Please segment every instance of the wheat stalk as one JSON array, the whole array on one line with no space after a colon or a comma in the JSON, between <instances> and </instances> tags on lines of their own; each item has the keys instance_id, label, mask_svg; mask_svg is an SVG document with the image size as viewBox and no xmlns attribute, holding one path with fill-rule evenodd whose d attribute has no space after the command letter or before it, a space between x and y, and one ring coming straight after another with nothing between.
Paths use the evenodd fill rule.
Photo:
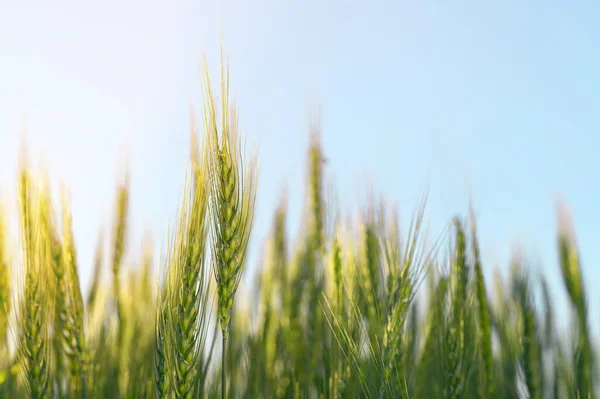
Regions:
<instances>
[{"instance_id":1,"label":"wheat stalk","mask_svg":"<svg viewBox=\"0 0 600 399\"><path fill-rule=\"evenodd\" d=\"M19 187L19 199L21 224L22 258L23 265L21 278L24 278L20 300L18 315L20 337L18 343L18 351L24 382L31 398L44 398L47 392L50 375L50 354L48 320L52 314L52 301L46 285L48 273L48 265L50 261L45 250L46 246L51 238L38 228L42 219L41 211L28 168L24 166L20 172Z\"/></svg>"},{"instance_id":2,"label":"wheat stalk","mask_svg":"<svg viewBox=\"0 0 600 399\"><path fill-rule=\"evenodd\" d=\"M204 344L207 334L208 320L210 313L209 304L210 294L209 289L208 268L205 261L207 229L206 216L208 204L206 143L200 156L194 148L192 155L192 172L186 184L178 222L170 245L169 256L167 260L167 277L165 291L160 299L157 320L156 348L155 352L157 389L161 397L167 394L170 384L177 398L191 398L197 385L203 388L206 371L203 366L204 356ZM165 364L172 367L172 385L166 378ZM192 146L197 146L196 132L192 131Z\"/></svg>"},{"instance_id":3,"label":"wheat stalk","mask_svg":"<svg viewBox=\"0 0 600 399\"><path fill-rule=\"evenodd\" d=\"M594 397L594 388L592 371L593 369L593 361L587 315L587 305L578 251L573 227L571 217L564 206L559 206L559 231L558 236L559 258L563 280L566 287L569 298L576 310L579 335L577 345L578 346L574 361L578 395L583 398Z\"/></svg>"},{"instance_id":4,"label":"wheat stalk","mask_svg":"<svg viewBox=\"0 0 600 399\"><path fill-rule=\"evenodd\" d=\"M69 361L70 383L70 393L75 397L87 398L87 381L86 374L87 370L86 361L86 354L84 330L84 307L80 287L75 246L72 228L72 221L67 198L65 193L63 193L62 207L63 219L62 259L65 266L68 298L67 316L64 337Z\"/></svg>"},{"instance_id":5,"label":"wheat stalk","mask_svg":"<svg viewBox=\"0 0 600 399\"><path fill-rule=\"evenodd\" d=\"M116 344L112 347L114 351L113 355L115 364L114 371L111 379L114 383L115 394L119 396L122 383L127 374L122 373L123 365L122 365L125 352L122 351L125 341L125 313L121 289L121 272L122 260L126 245L128 221L129 201L129 175L127 174L123 183L117 188L117 191L113 229L112 277L112 296L116 309Z\"/></svg>"},{"instance_id":6,"label":"wheat stalk","mask_svg":"<svg viewBox=\"0 0 600 399\"><path fill-rule=\"evenodd\" d=\"M482 397L494 395L493 366L491 318L482 267L475 217L471 209L471 233L472 247L474 258L475 282L475 286L477 302L478 326L478 332L481 352L481 356L483 360L483 366L480 373L483 377L480 383L481 388L479 393Z\"/></svg>"},{"instance_id":7,"label":"wheat stalk","mask_svg":"<svg viewBox=\"0 0 600 399\"><path fill-rule=\"evenodd\" d=\"M245 260L247 247L254 217L254 207L256 195L256 159L252 158L249 162L245 162L235 107L229 107L229 73L226 66L222 66L222 90L221 125L219 130L215 100L211 87L206 61L204 65L206 79L204 109L204 121L209 147L210 160L209 165L211 231L212 240L213 272L216 281L218 298L218 314L222 335L223 358L222 377L222 397L225 398L225 362L226 344L234 299L241 277Z\"/></svg>"}]
</instances>

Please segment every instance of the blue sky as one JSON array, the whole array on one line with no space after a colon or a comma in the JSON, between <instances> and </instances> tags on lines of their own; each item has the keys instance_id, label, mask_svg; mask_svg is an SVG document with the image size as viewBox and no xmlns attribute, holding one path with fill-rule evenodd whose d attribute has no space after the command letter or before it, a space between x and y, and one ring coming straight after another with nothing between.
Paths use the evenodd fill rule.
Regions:
<instances>
[{"instance_id":1,"label":"blue sky","mask_svg":"<svg viewBox=\"0 0 600 399\"><path fill-rule=\"evenodd\" d=\"M77 2L2 2L0 10L0 195L9 207L14 207L17 155L24 129L34 160L42 157L56 183L64 180L70 189L83 284L87 287L97 234L101 227L109 232L116 179L128 161L132 176L132 222L130 260L137 258L143 231L152 231L158 252L165 241L168 218L174 215L181 189L188 151L190 106L200 112L201 92L198 65L205 52L215 78L219 67L220 31L230 56L231 84L239 105L241 126L251 148L258 147L260 171L257 216L250 255L254 267L282 189L287 188L291 213L290 230L295 233L304 196L305 153L310 116L317 110L321 111L327 178L334 182L345 207L355 206L371 187L398 205L406 221L425 183L430 183L427 219L434 239L454 214L467 214L469 191L474 199L488 277L495 266L506 271L511 249L517 244L524 248L537 270L551 276L551 287L557 300L565 299L555 255L556 197L559 193L573 212L592 309L600 305L600 295L591 289L600 276L596 266L600 259L595 230L600 224L597 189L600 141L600 76L598 4L593 2L553 2L331 1L108 1L97 4Z\"/></svg>"}]
</instances>

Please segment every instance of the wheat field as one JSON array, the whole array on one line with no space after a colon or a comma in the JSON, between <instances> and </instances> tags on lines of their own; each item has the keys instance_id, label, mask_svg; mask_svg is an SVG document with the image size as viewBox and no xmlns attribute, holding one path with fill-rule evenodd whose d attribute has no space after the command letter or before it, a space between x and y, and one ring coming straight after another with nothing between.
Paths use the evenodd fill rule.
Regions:
<instances>
[{"instance_id":1,"label":"wheat field","mask_svg":"<svg viewBox=\"0 0 600 399\"><path fill-rule=\"evenodd\" d=\"M400 227L397 211L385 201L372 199L357 219L340 217L337 207L324 196L323 152L318 133L312 132L308 154L304 225L298 237L288 237L285 195L273 213L272 229L259 268L260 279L249 290L249 306L239 306L235 299L244 272L253 222L258 181L255 154L247 154L239 131L237 111L229 97L228 69L222 69L220 95L213 92L206 67L201 124L190 132L191 146L184 191L164 244L167 250L163 259L154 259L148 246L133 267L125 267L129 207L129 179L125 175L117 187L111 233L99 238L91 285L83 297L79 276L80 267L72 225L68 192L64 190L59 204L52 203L50 178L34 168L23 154L16 193L1 193L18 197L19 214L0 213L0 396L7 398L590 398L596 398L596 353L588 320L588 308L575 235L568 211L562 206L557 213L557 267L548 272L561 274L571 313L566 334L561 333L545 276L534 278L522 257L514 256L507 279L496 274L493 287L486 286L474 214L455 217L432 244L425 239L425 195L406 226ZM6 226L14 218L18 220L19 236L10 240ZM102 251L104 239L109 240L111 252Z\"/></svg>"}]
</instances>

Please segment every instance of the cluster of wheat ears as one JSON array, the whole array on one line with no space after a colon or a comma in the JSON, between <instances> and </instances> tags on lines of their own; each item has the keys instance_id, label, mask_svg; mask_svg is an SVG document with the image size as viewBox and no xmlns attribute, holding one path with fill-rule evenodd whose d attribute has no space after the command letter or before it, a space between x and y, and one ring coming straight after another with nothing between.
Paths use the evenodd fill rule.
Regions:
<instances>
[{"instance_id":1,"label":"cluster of wheat ears","mask_svg":"<svg viewBox=\"0 0 600 399\"><path fill-rule=\"evenodd\" d=\"M170 226L166 255L154 267L149 244L135 267L124 264L128 232L129 184L127 178L118 186L109 257L105 257L100 237L88 294L82 297L68 196L63 194L59 213L52 204L49 180L44 173L34 174L24 156L18 178L19 235L15 241L8 238L6 214L0 214L0 396L10 398L194 398L198 397L269 398L594 398L596 390L596 359L589 328L585 293L575 239L566 211L559 211L558 262L573 314L567 331L558 330L545 278L531 279L523 258L515 256L508 279L497 276L493 300L485 283L474 217L454 219L433 245L425 245L423 223L424 199L402 236L396 212L372 200L357 219L342 220L331 202L323 200L323 156L318 134L311 135L308 157L307 203L303 228L292 251L287 236L285 199L278 207L258 278L245 307L234 301L243 271L254 215L256 191L256 158L246 158L234 108L230 106L227 68L222 69L220 105L212 91L207 71L204 77L203 135L192 129L192 148L183 196L174 225ZM110 282L103 279L105 265L110 263Z\"/></svg>"}]
</instances>

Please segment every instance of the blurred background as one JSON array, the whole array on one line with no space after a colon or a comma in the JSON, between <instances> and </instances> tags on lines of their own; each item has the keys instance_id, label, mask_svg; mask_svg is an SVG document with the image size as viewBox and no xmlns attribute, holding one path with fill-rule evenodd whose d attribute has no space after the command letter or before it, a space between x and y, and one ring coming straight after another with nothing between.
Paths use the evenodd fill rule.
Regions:
<instances>
[{"instance_id":1,"label":"blurred background","mask_svg":"<svg viewBox=\"0 0 600 399\"><path fill-rule=\"evenodd\" d=\"M0 2L0 199L10 209L16 208L16 181L19 153L25 141L32 161L45 166L56 187L63 183L70 189L83 292L87 292L97 235L102 228L109 235L117 179L129 168L132 186L129 258L137 258L145 231L152 233L157 256L166 243L168 220L174 216L183 185L189 142L191 108L201 117L201 77L198 69L205 52L214 80L219 76L221 43L229 55L232 88L240 111L240 123L249 151L258 150L260 171L256 219L245 280L253 279L274 209L285 189L288 198L291 232L297 232L305 196L306 151L311 118L318 114L326 159L325 175L336 191L341 208L351 213L366 202L370 189L397 205L405 223L428 186L427 220L431 242L444 232L452 215L467 213L471 197L477 215L486 278L491 279L493 267L506 274L513 249L519 245L536 272L545 272L560 310L567 306L556 257L556 199L562 198L574 215L586 282L590 287L600 278L596 228L600 225L598 201L600 106L599 3L579 1L577 7L537 1L472 2L342 1L121 1L108 0L98 4L75 2ZM600 306L600 294L589 288L590 307ZM597 332L600 321L597 312L591 311L591 326Z\"/></svg>"}]
</instances>

